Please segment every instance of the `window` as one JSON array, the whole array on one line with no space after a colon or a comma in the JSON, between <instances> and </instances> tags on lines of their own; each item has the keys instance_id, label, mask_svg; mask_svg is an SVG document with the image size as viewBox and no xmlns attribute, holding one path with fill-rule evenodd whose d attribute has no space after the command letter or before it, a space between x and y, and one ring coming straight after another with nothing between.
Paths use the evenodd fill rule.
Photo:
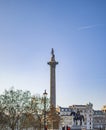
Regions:
<instances>
[{"instance_id":1,"label":"window","mask_svg":"<svg viewBox=\"0 0 106 130\"><path fill-rule=\"evenodd\" d=\"M64 110L67 111L67 109Z\"/></svg>"},{"instance_id":2,"label":"window","mask_svg":"<svg viewBox=\"0 0 106 130\"><path fill-rule=\"evenodd\" d=\"M64 111L64 109L61 109L61 111Z\"/></svg>"}]
</instances>

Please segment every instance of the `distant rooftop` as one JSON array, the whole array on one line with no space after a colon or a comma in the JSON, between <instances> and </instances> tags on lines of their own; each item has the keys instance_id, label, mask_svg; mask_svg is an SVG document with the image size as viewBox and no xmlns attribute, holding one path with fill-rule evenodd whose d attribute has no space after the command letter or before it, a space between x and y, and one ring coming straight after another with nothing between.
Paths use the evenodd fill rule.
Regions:
<instances>
[{"instance_id":1,"label":"distant rooftop","mask_svg":"<svg viewBox=\"0 0 106 130\"><path fill-rule=\"evenodd\" d=\"M94 110L94 115L104 115L104 112L100 110Z\"/></svg>"}]
</instances>

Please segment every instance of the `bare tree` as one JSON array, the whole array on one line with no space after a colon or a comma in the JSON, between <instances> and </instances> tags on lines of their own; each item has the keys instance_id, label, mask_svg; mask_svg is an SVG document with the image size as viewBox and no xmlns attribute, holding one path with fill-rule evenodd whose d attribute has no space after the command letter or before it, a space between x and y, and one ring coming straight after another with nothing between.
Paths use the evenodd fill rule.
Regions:
<instances>
[{"instance_id":1,"label":"bare tree","mask_svg":"<svg viewBox=\"0 0 106 130\"><path fill-rule=\"evenodd\" d=\"M5 92L1 95L0 96L0 129L3 130L7 130L5 129L10 128L12 130L19 129L17 130L22 130L24 128L28 129L26 128L32 127L34 129L38 128L39 130L43 127L44 113L44 101L43 97L37 96L31 96L31 93L29 91L15 90L14 89L14 88L9 89L11 90L5 90ZM49 100L47 97L46 106L47 110L45 111L48 111L49 105Z\"/></svg>"},{"instance_id":2,"label":"bare tree","mask_svg":"<svg viewBox=\"0 0 106 130\"><path fill-rule=\"evenodd\" d=\"M36 129L41 130L42 127L44 127L44 98L40 96L32 96L31 101L29 107L26 112L26 115L25 113L23 117L26 118L22 120L24 121L21 121L21 127L22 125L21 129L24 128L33 127L33 129L34 129L38 128ZM46 111L50 110L49 109L49 100L50 99L46 98Z\"/></svg>"},{"instance_id":3,"label":"bare tree","mask_svg":"<svg viewBox=\"0 0 106 130\"><path fill-rule=\"evenodd\" d=\"M40 116L40 112L39 114L41 108L38 106L41 106L40 102L41 104L40 100L41 102L41 98L37 96L33 96L32 95L31 100L29 103L29 105L28 105L25 113L23 113L22 118L20 120L20 130L25 129L32 127L33 129L39 127L40 121L39 122L40 117L39 119Z\"/></svg>"},{"instance_id":4,"label":"bare tree","mask_svg":"<svg viewBox=\"0 0 106 130\"><path fill-rule=\"evenodd\" d=\"M14 130L15 128L19 128L20 126L19 121L22 117L22 114L25 113L26 113L27 109L27 108L29 105L31 98L31 93L28 91L23 92L22 90L16 90L15 92L14 88L11 88L9 91L5 90L4 94L0 95L0 104L1 120L3 121L0 121L1 122L0 125L3 127L1 128L8 127L12 129L10 130Z\"/></svg>"}]
</instances>

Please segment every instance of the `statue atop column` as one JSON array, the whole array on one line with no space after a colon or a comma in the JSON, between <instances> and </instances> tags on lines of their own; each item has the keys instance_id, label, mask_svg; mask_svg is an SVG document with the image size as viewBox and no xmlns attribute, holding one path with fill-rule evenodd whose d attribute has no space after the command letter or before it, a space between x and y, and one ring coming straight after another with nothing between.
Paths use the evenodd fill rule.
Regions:
<instances>
[{"instance_id":1,"label":"statue atop column","mask_svg":"<svg viewBox=\"0 0 106 130\"><path fill-rule=\"evenodd\" d=\"M51 60L55 60L54 49L52 48L51 52L52 58L51 56Z\"/></svg>"}]
</instances>

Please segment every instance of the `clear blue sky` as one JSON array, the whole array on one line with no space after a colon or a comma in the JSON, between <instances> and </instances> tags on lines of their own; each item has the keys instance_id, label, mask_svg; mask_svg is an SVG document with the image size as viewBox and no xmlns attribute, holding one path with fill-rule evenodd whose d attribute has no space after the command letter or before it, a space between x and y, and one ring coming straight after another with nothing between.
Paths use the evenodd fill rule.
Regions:
<instances>
[{"instance_id":1,"label":"clear blue sky","mask_svg":"<svg viewBox=\"0 0 106 130\"><path fill-rule=\"evenodd\" d=\"M46 88L49 96L50 87L49 78L49 67L46 63L50 60L51 54L51 48L54 48L55 54L56 59L59 63L56 68L56 81L57 105L68 107L69 105L78 104L85 104L90 102L93 103L94 109L101 109L106 103L106 0L41 0L0 0L0 93L2 93L5 89L9 89L13 85L15 89L30 90L33 95L37 93L41 95Z\"/></svg>"}]
</instances>

